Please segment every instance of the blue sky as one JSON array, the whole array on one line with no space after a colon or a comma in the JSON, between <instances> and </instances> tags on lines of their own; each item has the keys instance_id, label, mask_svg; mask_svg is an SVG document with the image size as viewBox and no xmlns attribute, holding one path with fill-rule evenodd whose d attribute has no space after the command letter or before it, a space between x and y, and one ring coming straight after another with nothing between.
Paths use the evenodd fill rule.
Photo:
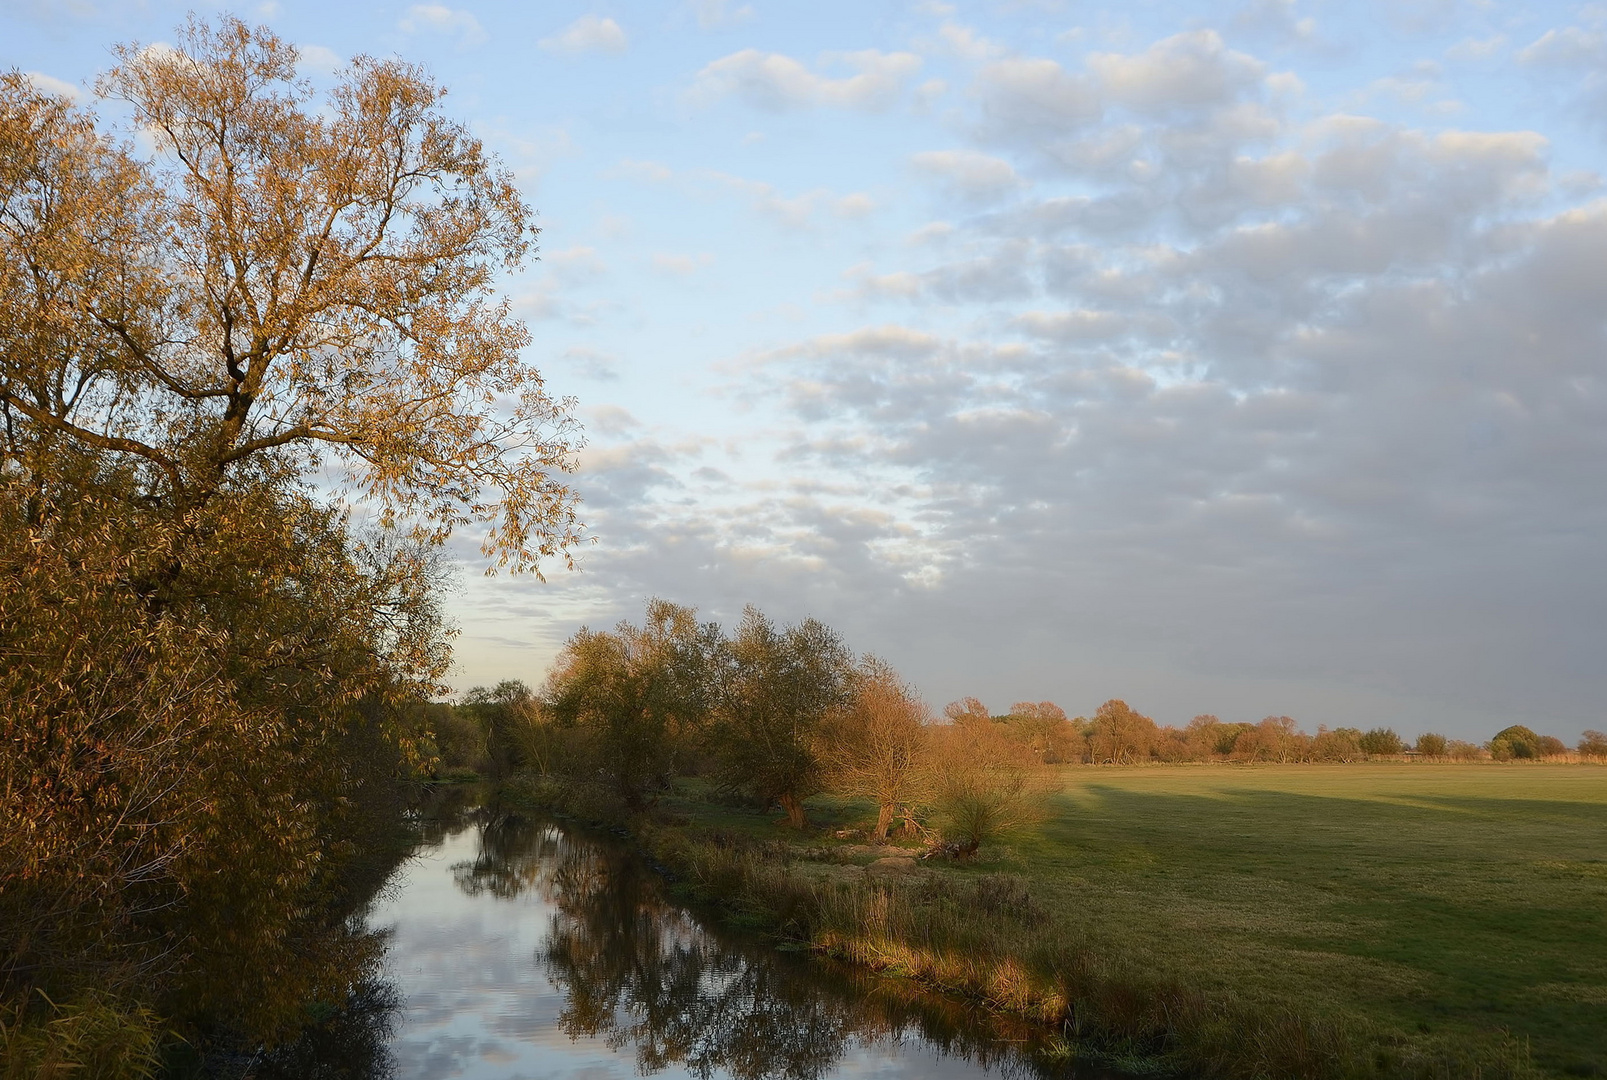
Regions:
<instances>
[{"instance_id":1,"label":"blue sky","mask_svg":"<svg viewBox=\"0 0 1607 1080\"><path fill-rule=\"evenodd\" d=\"M1562 4L1228 4L932 3L312 4L289 1L228 9L299 44L307 76L322 81L353 53L394 54L428 65L459 115L516 171L543 224L541 260L505 288L536 337L528 355L558 394L575 396L589 433L576 481L594 537L575 575L555 567L545 582L481 577L464 536L458 683L540 678L559 643L581 624L610 624L659 594L732 622L748 601L787 621L810 613L897 665L935 705L971 693L992 705L1049 698L1078 714L1116 696L1168 723L1202 712L1481 737L1518 720L1569 739L1603 721L1607 579L1600 567L1607 501L1607 186L1607 6ZM168 39L188 9L161 2L0 2L0 62L82 95L118 41Z\"/></svg>"}]
</instances>

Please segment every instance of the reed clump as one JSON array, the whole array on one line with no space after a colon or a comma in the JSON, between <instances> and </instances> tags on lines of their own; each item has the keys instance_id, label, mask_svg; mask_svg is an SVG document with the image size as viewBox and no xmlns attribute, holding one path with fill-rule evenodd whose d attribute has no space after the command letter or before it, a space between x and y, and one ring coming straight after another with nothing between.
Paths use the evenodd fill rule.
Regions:
<instances>
[{"instance_id":1,"label":"reed clump","mask_svg":"<svg viewBox=\"0 0 1607 1080\"><path fill-rule=\"evenodd\" d=\"M150 1010L95 991L88 991L58 1005L42 995L32 1008L17 1004L0 1014L0 1080L66 1080L70 1077L93 1077L102 1080L148 1080L158 1074L161 1033L157 1016Z\"/></svg>"}]
</instances>

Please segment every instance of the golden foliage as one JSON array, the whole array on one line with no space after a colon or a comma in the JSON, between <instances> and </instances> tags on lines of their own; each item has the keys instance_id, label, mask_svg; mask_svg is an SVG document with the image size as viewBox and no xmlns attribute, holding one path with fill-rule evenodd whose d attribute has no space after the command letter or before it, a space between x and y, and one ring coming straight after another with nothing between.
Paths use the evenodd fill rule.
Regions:
<instances>
[{"instance_id":1,"label":"golden foliage","mask_svg":"<svg viewBox=\"0 0 1607 1080\"><path fill-rule=\"evenodd\" d=\"M124 45L97 90L132 107L134 125L157 143L157 157L146 163L98 132L92 114L34 89L16 72L0 78L0 397L15 460L39 467L38 448L68 445L138 464L147 496L181 511L207 503L233 475L265 458L300 472L327 455L344 467L354 490L433 541L472 521L486 524L485 553L518 572L569 550L580 537L572 493L555 476L569 469L578 439L567 401L553 399L519 354L529 333L491 289L496 272L521 266L535 233L512 179L465 129L438 111L443 92L416 68L398 61L357 57L323 102L295 75L296 49L267 30L224 17L215 26L192 18L171 50Z\"/></svg>"},{"instance_id":2,"label":"golden foliage","mask_svg":"<svg viewBox=\"0 0 1607 1080\"><path fill-rule=\"evenodd\" d=\"M925 766L927 743L925 728L931 717L925 705L886 662L868 656L851 675L847 700L827 717L817 742L828 787L843 793L871 798L878 805L878 816L872 839L883 841L895 816L902 811L906 821L913 820L914 810L927 793Z\"/></svg>"}]
</instances>

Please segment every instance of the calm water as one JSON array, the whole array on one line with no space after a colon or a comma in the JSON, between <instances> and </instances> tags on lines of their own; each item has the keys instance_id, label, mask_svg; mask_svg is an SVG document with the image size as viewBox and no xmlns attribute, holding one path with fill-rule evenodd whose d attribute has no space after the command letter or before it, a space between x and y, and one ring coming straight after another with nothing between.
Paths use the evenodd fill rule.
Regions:
<instances>
[{"instance_id":1,"label":"calm water","mask_svg":"<svg viewBox=\"0 0 1607 1080\"><path fill-rule=\"evenodd\" d=\"M660 879L619 844L548 821L489 820L484 811L438 828L372 914L371 925L391 928L386 977L400 993L401 1009L393 1018L386 1071L401 1080L536 1078L716 1077L812 1080L836 1077L925 1078L1102 1076L1041 1052L1028 1031L978 1015L956 1001L915 991L911 985L776 951L762 940L709 926L667 898Z\"/></svg>"}]
</instances>

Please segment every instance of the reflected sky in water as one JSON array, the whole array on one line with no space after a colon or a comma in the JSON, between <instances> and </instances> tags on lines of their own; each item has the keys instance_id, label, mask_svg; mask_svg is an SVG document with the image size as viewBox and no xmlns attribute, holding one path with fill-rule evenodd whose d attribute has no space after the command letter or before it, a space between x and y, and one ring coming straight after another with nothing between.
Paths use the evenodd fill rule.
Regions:
<instances>
[{"instance_id":1,"label":"reflected sky in water","mask_svg":"<svg viewBox=\"0 0 1607 1080\"><path fill-rule=\"evenodd\" d=\"M1065 1061L1013 1050L1029 1033L974 1014L958 1002L918 992L911 985L776 952L759 939L705 926L666 897L660 881L619 845L543 822L514 819L444 831L409 864L371 917L371 925L393 928L386 973L404 999L389 1048L397 1080L548 1078L598 1080L643 1076L783 1080L1072 1076Z\"/></svg>"}]
</instances>

